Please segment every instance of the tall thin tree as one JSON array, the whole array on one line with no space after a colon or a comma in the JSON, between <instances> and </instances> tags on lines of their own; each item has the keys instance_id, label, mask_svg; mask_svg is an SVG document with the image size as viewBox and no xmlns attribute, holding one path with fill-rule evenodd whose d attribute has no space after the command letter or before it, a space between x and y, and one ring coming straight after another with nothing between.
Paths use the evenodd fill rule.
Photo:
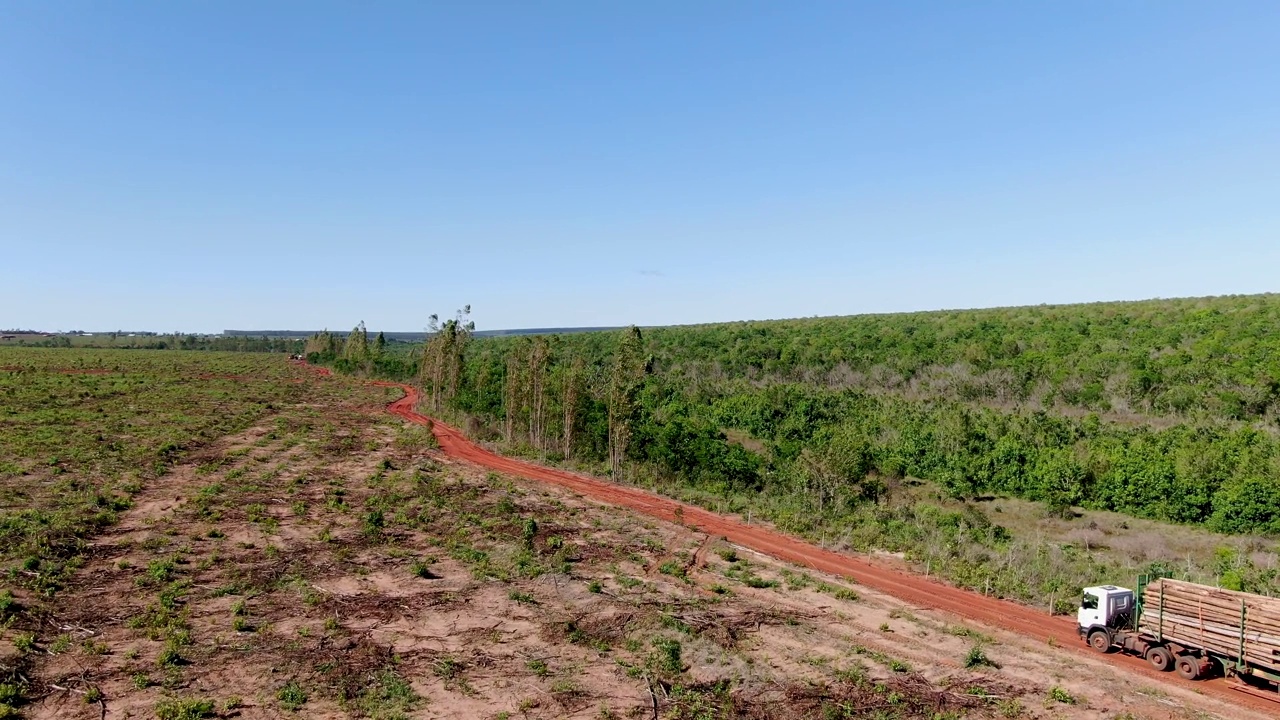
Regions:
<instances>
[{"instance_id":1,"label":"tall thin tree","mask_svg":"<svg viewBox=\"0 0 1280 720\"><path fill-rule=\"evenodd\" d=\"M530 342L528 357L529 387L529 433L531 446L540 450L545 450L545 417L546 401L545 392L547 365L550 352L550 346L545 336L537 336Z\"/></svg>"},{"instance_id":2,"label":"tall thin tree","mask_svg":"<svg viewBox=\"0 0 1280 720\"><path fill-rule=\"evenodd\" d=\"M583 362L580 356L572 356L566 366L563 383L562 410L563 414L562 423L562 446L563 454L566 459L570 458L572 454L578 417L579 395L580 397L583 372Z\"/></svg>"},{"instance_id":3,"label":"tall thin tree","mask_svg":"<svg viewBox=\"0 0 1280 720\"><path fill-rule=\"evenodd\" d=\"M635 410L635 398L645 373L647 363L642 359L643 340L640 330L634 325L624 330L615 354L608 401L609 419L609 453L612 472L615 478L622 478L625 455L632 436L632 423Z\"/></svg>"}]
</instances>

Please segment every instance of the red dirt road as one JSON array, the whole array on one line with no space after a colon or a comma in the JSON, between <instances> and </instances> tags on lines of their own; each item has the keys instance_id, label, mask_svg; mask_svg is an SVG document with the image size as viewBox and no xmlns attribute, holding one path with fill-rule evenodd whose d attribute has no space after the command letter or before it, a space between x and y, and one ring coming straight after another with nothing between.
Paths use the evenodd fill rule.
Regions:
<instances>
[{"instance_id":1,"label":"red dirt road","mask_svg":"<svg viewBox=\"0 0 1280 720\"><path fill-rule=\"evenodd\" d=\"M1082 643L1071 619L1053 617L1029 607L949 586L925 577L878 565L863 559L826 550L767 528L748 524L741 519L721 515L631 487L617 485L600 479L504 457L474 444L457 429L414 411L419 395L415 388L397 383L375 382L376 386L399 387L406 396L387 405L390 412L410 422L430 425L443 451L449 456L531 480L562 486L599 502L624 507L667 521L678 522L714 536L722 536L733 543L793 564L844 577L917 606L946 612L1091 656L1160 682L1174 684L1190 690L1219 697L1239 706L1248 706L1272 717L1280 713L1279 703L1233 691L1224 679L1191 682L1155 670L1138 657L1117 654L1099 655Z\"/></svg>"}]
</instances>

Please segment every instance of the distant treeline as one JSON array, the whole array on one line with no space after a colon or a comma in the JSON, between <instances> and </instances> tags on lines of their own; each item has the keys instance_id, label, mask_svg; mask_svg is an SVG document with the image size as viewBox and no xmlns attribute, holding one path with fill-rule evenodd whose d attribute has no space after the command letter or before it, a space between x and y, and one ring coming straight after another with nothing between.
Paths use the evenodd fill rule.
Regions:
<instances>
[{"instance_id":1,"label":"distant treeline","mask_svg":"<svg viewBox=\"0 0 1280 720\"><path fill-rule=\"evenodd\" d=\"M477 331L472 334L477 337L488 337L530 335L572 334L591 332L614 331L622 329L618 327L576 327L572 328L530 328ZM275 338L290 338L305 339L329 332L328 330L320 331L269 330L261 331L224 330L223 334L227 336L265 336ZM377 333L388 343L422 343L432 334L428 331L420 332L382 332Z\"/></svg>"},{"instance_id":2,"label":"distant treeline","mask_svg":"<svg viewBox=\"0 0 1280 720\"><path fill-rule=\"evenodd\" d=\"M6 343L15 345L33 347L61 347L172 350L301 353L305 344L303 339L239 336L231 337L185 334L160 334L156 333L136 334L103 333L92 335L61 335L46 337L19 337Z\"/></svg>"},{"instance_id":3,"label":"distant treeline","mask_svg":"<svg viewBox=\"0 0 1280 720\"><path fill-rule=\"evenodd\" d=\"M785 499L782 523L803 526L806 514L876 500L899 477L933 480L956 498L996 493L1043 501L1052 512L1066 513L1073 506L1110 510L1237 533L1280 533L1280 295L1252 296L736 323L554 336L477 338L462 317L447 322L419 351L394 353L365 340L366 352L347 352L355 340L313 340L308 346L316 361L336 363L348 371L418 378L434 411L467 421L472 432L514 449L584 463L605 463L612 472L731 497L742 494Z\"/></svg>"}]
</instances>

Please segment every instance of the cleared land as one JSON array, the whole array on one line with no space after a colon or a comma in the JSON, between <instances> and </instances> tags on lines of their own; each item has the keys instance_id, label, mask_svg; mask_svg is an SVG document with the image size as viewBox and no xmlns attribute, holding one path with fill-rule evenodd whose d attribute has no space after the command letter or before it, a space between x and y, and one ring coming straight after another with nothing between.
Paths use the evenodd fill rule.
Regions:
<instances>
[{"instance_id":1,"label":"cleared land","mask_svg":"<svg viewBox=\"0 0 1280 720\"><path fill-rule=\"evenodd\" d=\"M15 534L5 536L10 588L3 663L29 717L582 717L805 717L1248 718L1249 712L1188 690L1126 673L1089 656L909 605L843 579L779 563L689 527L594 503L568 490L489 472L442 454L425 428L407 424L383 409L400 391L288 367L279 357L67 352L0 376L6 395L5 434L97 435L104 416L115 429L83 447L112 440L124 447L118 468L83 449L66 468L39 461L55 445L6 446L4 488L56 516L113 496L112 513L30 569ZM29 416L48 394L66 399L57 416L45 422ZM169 431L194 438L147 464L169 441ZM27 518L12 499L4 521ZM102 368L106 374L61 372Z\"/></svg>"}]
</instances>

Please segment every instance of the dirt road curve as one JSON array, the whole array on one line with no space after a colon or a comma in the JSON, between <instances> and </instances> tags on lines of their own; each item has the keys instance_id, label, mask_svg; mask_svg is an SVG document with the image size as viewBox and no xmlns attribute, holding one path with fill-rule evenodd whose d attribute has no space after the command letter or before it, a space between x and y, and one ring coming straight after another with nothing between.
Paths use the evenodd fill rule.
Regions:
<instances>
[{"instance_id":1,"label":"dirt road curve","mask_svg":"<svg viewBox=\"0 0 1280 720\"><path fill-rule=\"evenodd\" d=\"M561 486L598 501L635 510L660 519L677 522L781 560L850 579L920 607L933 608L1102 659L1160 682L1177 684L1273 715L1280 713L1279 703L1233 691L1223 679L1189 682L1168 673L1157 672L1141 659L1123 655L1098 655L1083 645L1070 619L1053 617L1025 606L959 589L916 575L881 566L856 557L829 551L780 533L656 495L637 488L616 485L600 479L500 456L469 441L459 430L414 411L419 396L415 388L397 383L378 382L374 384L403 389L405 396L387 406L390 412L410 422L430 425L445 454L501 472Z\"/></svg>"}]
</instances>

